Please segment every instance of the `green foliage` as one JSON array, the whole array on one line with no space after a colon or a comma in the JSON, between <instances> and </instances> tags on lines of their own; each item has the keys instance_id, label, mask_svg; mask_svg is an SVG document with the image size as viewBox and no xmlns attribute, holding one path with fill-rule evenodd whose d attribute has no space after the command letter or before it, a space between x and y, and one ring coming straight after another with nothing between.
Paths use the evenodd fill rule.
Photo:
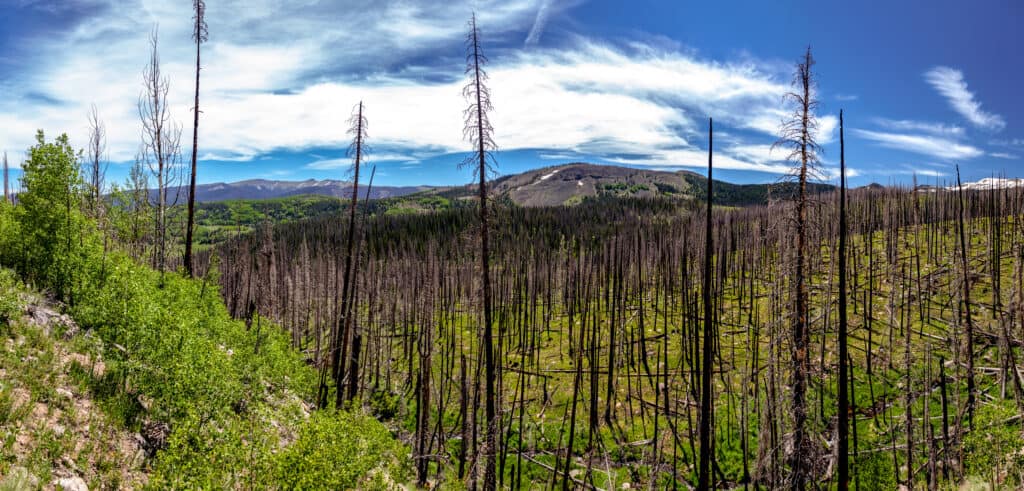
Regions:
<instances>
[{"instance_id":1,"label":"green foliage","mask_svg":"<svg viewBox=\"0 0 1024 491\"><path fill-rule=\"evenodd\" d=\"M794 182L785 182L769 184L736 184L714 180L714 204L729 206L746 206L762 204L772 200L791 200L798 193L798 185ZM707 181L706 177L695 173L685 172L681 174L685 181L689 184L696 201L701 202L706 201L707 191ZM834 186L821 183L808 183L808 191L812 196L835 190Z\"/></svg>"},{"instance_id":2,"label":"green foliage","mask_svg":"<svg viewBox=\"0 0 1024 491\"><path fill-rule=\"evenodd\" d=\"M884 452L872 452L855 458L856 472L860 485L860 489L867 491L879 491L896 489L897 485L892 457L891 453Z\"/></svg>"},{"instance_id":3,"label":"green foliage","mask_svg":"<svg viewBox=\"0 0 1024 491\"><path fill-rule=\"evenodd\" d=\"M392 487L387 485L388 480L398 481L408 473L406 450L395 441L381 424L369 416L346 413L331 414L319 412L314 414L300 432L298 440L281 453L276 461L275 476L284 489L339 489Z\"/></svg>"},{"instance_id":4,"label":"green foliage","mask_svg":"<svg viewBox=\"0 0 1024 491\"><path fill-rule=\"evenodd\" d=\"M659 192L665 194L677 194L681 191L678 188L668 183L656 182L655 185L658 191Z\"/></svg>"},{"instance_id":5,"label":"green foliage","mask_svg":"<svg viewBox=\"0 0 1024 491\"><path fill-rule=\"evenodd\" d=\"M0 333L7 327L17 318L21 310L18 297L20 289L16 278L13 272L9 270L0 270ZM0 225L4 219L0 216Z\"/></svg>"},{"instance_id":6,"label":"green foliage","mask_svg":"<svg viewBox=\"0 0 1024 491\"><path fill-rule=\"evenodd\" d=\"M1020 416L1012 402L1003 400L996 403L980 405L975 415L978 422L985 425L967 433L964 438L965 464L965 472L967 476L975 476L986 481L993 480L999 481L1008 488L1021 485L1020 477L1024 475L1024 438L1017 418Z\"/></svg>"},{"instance_id":7,"label":"green foliage","mask_svg":"<svg viewBox=\"0 0 1024 491\"><path fill-rule=\"evenodd\" d=\"M336 213L344 209L345 203L341 199L325 196L301 195L287 197L261 200L249 199L242 199L213 202L197 203L196 218L198 224L214 227L254 227L265 221L278 223L313 217L324 214ZM184 212L183 207L177 207L172 211L179 214Z\"/></svg>"},{"instance_id":8,"label":"green foliage","mask_svg":"<svg viewBox=\"0 0 1024 491\"><path fill-rule=\"evenodd\" d=\"M382 421L387 421L392 419L399 413L402 408L402 398L397 394L393 394L383 390L376 390L371 393L368 401L370 410L372 411L373 415Z\"/></svg>"},{"instance_id":9,"label":"green foliage","mask_svg":"<svg viewBox=\"0 0 1024 491\"><path fill-rule=\"evenodd\" d=\"M626 183L620 182L605 184L601 187L606 191L610 191L614 192L621 191L625 191L629 187Z\"/></svg>"},{"instance_id":10,"label":"green foliage","mask_svg":"<svg viewBox=\"0 0 1024 491\"><path fill-rule=\"evenodd\" d=\"M78 211L82 200L81 191L83 183L79 173L79 157L70 146L67 135L62 135L48 144L41 129L36 136L37 144L28 150L28 158L24 164L22 182L26 190L18 196L19 204L16 208L17 219L20 223L20 271L34 281L39 281L55 289L59 297L64 298L71 296L73 287L71 279L74 272L82 267L84 258L82 242L84 218Z\"/></svg>"},{"instance_id":11,"label":"green foliage","mask_svg":"<svg viewBox=\"0 0 1024 491\"><path fill-rule=\"evenodd\" d=\"M19 244L20 236L19 223L15 216L15 207L4 200L0 199L0 262L9 264L13 264L20 255Z\"/></svg>"},{"instance_id":12,"label":"green foliage","mask_svg":"<svg viewBox=\"0 0 1024 491\"><path fill-rule=\"evenodd\" d=\"M0 266L15 267L23 278L68 300L67 311L97 344L85 348L104 359L105 371L96 376L82 365L71 364L69 375L115 423L134 431L145 421L165 423L171 429L166 448L156 455L149 484L152 488L263 488L288 489L324 486L328 489L383 486L388 480L380 476L402 476L406 452L384 427L371 418L338 412L308 414L317 375L304 361L280 328L260 318L261 329L248 329L245 323L231 318L220 297L215 269L204 279L189 279L173 273L162 274L139 264L117 249L105 251L99 229L79 211L82 202L78 160L65 135L48 144L40 131L25 167L25 188L18 206L0 205ZM31 399L59 405L52 384L54 341L38 329L24 331L24 343L9 356L24 359L21 349L39 348L38 373L31 376ZM114 232L130 242L141 239L139 210L131 208L132 194L116 191L111 200L125 205L110 213ZM18 314L20 284L11 272L0 269L0 321L5 325ZM62 453L66 441L44 433L29 460L45 471ZM0 417L11 418L14 410L8 386L0 384ZM395 401L382 401L382 411L388 411Z\"/></svg>"},{"instance_id":13,"label":"green foliage","mask_svg":"<svg viewBox=\"0 0 1024 491\"><path fill-rule=\"evenodd\" d=\"M401 206L397 207L389 208L384 214L388 216L407 215L412 215L418 213L419 210L417 208Z\"/></svg>"}]
</instances>

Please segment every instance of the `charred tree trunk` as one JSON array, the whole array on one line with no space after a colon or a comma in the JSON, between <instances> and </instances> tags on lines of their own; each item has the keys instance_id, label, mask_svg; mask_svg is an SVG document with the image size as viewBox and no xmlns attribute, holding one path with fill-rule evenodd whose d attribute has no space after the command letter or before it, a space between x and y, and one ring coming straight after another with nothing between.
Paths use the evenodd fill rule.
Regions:
<instances>
[{"instance_id":1,"label":"charred tree trunk","mask_svg":"<svg viewBox=\"0 0 1024 491\"><path fill-rule=\"evenodd\" d=\"M197 163L199 114L200 65L201 44L208 39L208 29L205 20L205 0L193 0L194 12L194 24L193 39L196 44L196 63L195 78L193 135L190 180L187 210L187 217L184 262L185 271L190 277L194 277L192 248L193 240L195 198Z\"/></svg>"},{"instance_id":2,"label":"charred tree trunk","mask_svg":"<svg viewBox=\"0 0 1024 491\"><path fill-rule=\"evenodd\" d=\"M838 490L845 491L849 488L849 445L848 438L850 409L848 391L848 367L846 361L848 357L847 334L847 232L845 150L843 112L840 110L840 161L839 246L838 256L839 312L838 341L839 374L838 391Z\"/></svg>"},{"instance_id":3,"label":"charred tree trunk","mask_svg":"<svg viewBox=\"0 0 1024 491\"><path fill-rule=\"evenodd\" d=\"M705 240L702 294L704 314L701 369L700 444L698 483L698 490L707 490L711 488L711 466L713 413L712 388L712 372L714 352L714 332L712 299L713 219L713 167L712 163L713 145L713 123L709 117L709 137Z\"/></svg>"}]
</instances>

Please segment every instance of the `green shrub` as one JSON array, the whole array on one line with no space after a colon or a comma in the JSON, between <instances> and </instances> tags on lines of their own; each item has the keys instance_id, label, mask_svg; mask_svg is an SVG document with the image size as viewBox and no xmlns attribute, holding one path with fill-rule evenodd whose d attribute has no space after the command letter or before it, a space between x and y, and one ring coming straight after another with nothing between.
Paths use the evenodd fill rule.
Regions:
<instances>
[{"instance_id":1,"label":"green shrub","mask_svg":"<svg viewBox=\"0 0 1024 491\"><path fill-rule=\"evenodd\" d=\"M387 429L373 418L360 414L319 412L314 414L302 428L296 441L278 455L275 468L275 478L283 489L324 489L333 490L367 487L375 481L375 487L385 486L388 479L400 482L408 472L405 464L408 451L394 440Z\"/></svg>"},{"instance_id":2,"label":"green shrub","mask_svg":"<svg viewBox=\"0 0 1024 491\"><path fill-rule=\"evenodd\" d=\"M382 421L387 421L393 419L399 412L401 408L401 397L384 390L375 390L370 396L368 401L370 409L375 417Z\"/></svg>"},{"instance_id":3,"label":"green shrub","mask_svg":"<svg viewBox=\"0 0 1024 491\"><path fill-rule=\"evenodd\" d=\"M8 270L0 270L0 329L10 325L11 322L18 318L21 312L21 308L18 296L20 290L16 279L12 271Z\"/></svg>"},{"instance_id":4,"label":"green shrub","mask_svg":"<svg viewBox=\"0 0 1024 491\"><path fill-rule=\"evenodd\" d=\"M964 438L965 474L986 480L995 479L1002 481L1009 478L1009 482L999 482L1009 488L1017 488L1020 483L1018 477L1024 474L1024 438L1022 438L1020 425L1013 419L1018 415L1013 403L1006 401L996 403L979 405L975 415L977 430L966 433Z\"/></svg>"}]
</instances>

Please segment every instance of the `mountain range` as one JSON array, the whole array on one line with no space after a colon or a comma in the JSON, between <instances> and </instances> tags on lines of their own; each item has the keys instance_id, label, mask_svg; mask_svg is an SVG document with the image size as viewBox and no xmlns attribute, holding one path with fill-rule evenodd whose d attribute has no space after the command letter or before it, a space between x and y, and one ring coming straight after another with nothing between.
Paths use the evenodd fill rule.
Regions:
<instances>
[{"instance_id":1,"label":"mountain range","mask_svg":"<svg viewBox=\"0 0 1024 491\"><path fill-rule=\"evenodd\" d=\"M571 205L589 197L608 196L647 198L659 197L704 199L708 180L702 175L688 170L664 171L577 162L532 170L500 177L492 181L492 191L495 196L506 196L519 206L548 206ZM197 202L212 202L243 199L252 200L308 195L344 198L350 196L351 182L339 180L321 180L289 181L255 179L229 183L197 184ZM791 197L796 191L795 183L782 181L768 184L736 184L715 180L715 200L720 204L730 206L748 206ZM469 199L475 196L475 186L375 186L371 190L370 199L394 198L414 194L442 194L449 197ZM1024 185L1024 179L997 179L987 178L973 183L964 183L964 189L989 189ZM835 186L823 183L809 183L811 194L833 191ZM188 189L183 186L169 189L170 201L178 193L178 204L183 203ZM359 185L360 199L365 196L366 188ZM151 194L156 198L156 191L151 189Z\"/></svg>"},{"instance_id":2,"label":"mountain range","mask_svg":"<svg viewBox=\"0 0 1024 491\"><path fill-rule=\"evenodd\" d=\"M292 181L254 179L230 183L216 183L196 185L196 201L201 202L210 202L243 199L266 199L305 195L316 195L334 197L349 197L351 190L351 182L339 180L316 180ZM435 188L430 186L380 186L374 185L371 190L370 198L377 199L402 196ZM187 185L168 188L169 201L174 201L174 197L178 196L178 203L184 202L188 191ZM365 196L366 189L364 185L359 185L360 199ZM157 190L149 190L155 200L157 194Z\"/></svg>"}]
</instances>

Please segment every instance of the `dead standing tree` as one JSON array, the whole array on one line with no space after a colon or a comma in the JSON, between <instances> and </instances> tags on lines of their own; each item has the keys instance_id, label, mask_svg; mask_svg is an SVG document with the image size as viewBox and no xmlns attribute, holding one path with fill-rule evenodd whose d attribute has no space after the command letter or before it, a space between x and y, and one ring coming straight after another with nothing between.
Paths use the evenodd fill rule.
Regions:
<instances>
[{"instance_id":1,"label":"dead standing tree","mask_svg":"<svg viewBox=\"0 0 1024 491\"><path fill-rule=\"evenodd\" d=\"M168 104L169 80L162 75L158 50L158 29L154 28L150 38L151 52L150 59L143 73L144 90L138 101L138 109L143 128L142 135L142 158L157 181L157 202L155 210L153 265L162 273L165 271L167 263L167 223L168 189L174 186L179 177L180 143L181 127L171 120Z\"/></svg>"},{"instance_id":2,"label":"dead standing tree","mask_svg":"<svg viewBox=\"0 0 1024 491\"><path fill-rule=\"evenodd\" d=\"M88 182L88 211L95 218L99 218L102 213L102 206L101 197L108 163L104 162L106 149L106 131L105 126L99 118L97 107L92 104L88 117L90 132L87 152L86 171L86 178Z\"/></svg>"},{"instance_id":3,"label":"dead standing tree","mask_svg":"<svg viewBox=\"0 0 1024 491\"><path fill-rule=\"evenodd\" d=\"M847 229L845 148L843 118L843 112L840 110L840 166L838 272L839 296L839 321L838 342L839 370L838 378L838 490L845 491L849 488L849 444L848 439L849 423L848 366L846 361L848 357L847 331Z\"/></svg>"},{"instance_id":4,"label":"dead standing tree","mask_svg":"<svg viewBox=\"0 0 1024 491\"><path fill-rule=\"evenodd\" d=\"M9 167L7 154L8 153L4 152L3 161L3 185L4 199L5 203L10 203L11 201L9 183Z\"/></svg>"},{"instance_id":5,"label":"dead standing tree","mask_svg":"<svg viewBox=\"0 0 1024 491\"><path fill-rule=\"evenodd\" d=\"M966 374L966 406L964 412L966 416L966 425L958 424L958 431L963 432L965 426L973 429L974 412L976 403L976 387L974 371L974 326L971 314L971 300L970 295L971 291L969 261L965 225L965 207L963 187L960 178L959 166L956 166L957 182L957 217L959 236L961 269L962 309L966 330L965 334Z\"/></svg>"},{"instance_id":6,"label":"dead standing tree","mask_svg":"<svg viewBox=\"0 0 1024 491\"><path fill-rule=\"evenodd\" d=\"M342 382L344 365L342 361L345 356L344 348L347 344L350 313L349 303L351 299L352 283L352 266L355 237L356 211L358 203L358 194L359 172L365 149L366 132L368 124L363 112L363 103L359 102L349 120L350 124L349 134L354 136L347 153L353 160L353 174L345 257L338 318L332 330L330 343L331 355L330 373L335 382L336 392L336 406L340 408L344 395ZM326 407L328 391L326 383L326 373L321 371L318 400L321 407Z\"/></svg>"},{"instance_id":7,"label":"dead standing tree","mask_svg":"<svg viewBox=\"0 0 1024 491\"><path fill-rule=\"evenodd\" d=\"M476 147L474 153L463 162L463 166L471 166L479 180L479 224L481 264L482 313L483 321L482 343L485 369L485 399L484 490L489 491L496 488L496 451L497 433L495 381L496 375L492 329L492 317L487 196L486 179L494 161L491 152L497 148L493 140L493 128L490 123L488 113L493 109L489 90L486 85L487 77L484 67L488 61L482 51L474 13L469 24L470 30L467 36L467 60L465 72L470 79L463 91L463 95L469 102L465 115L464 137Z\"/></svg>"},{"instance_id":8,"label":"dead standing tree","mask_svg":"<svg viewBox=\"0 0 1024 491\"><path fill-rule=\"evenodd\" d=\"M712 387L714 347L714 321L712 297L713 251L713 221L712 217L713 195L712 159L713 145L713 130L712 121L709 117L709 135L705 241L702 294L704 315L702 349L700 419L700 453L699 457L698 490L711 490L711 480L710 475L711 465L713 421Z\"/></svg>"},{"instance_id":9,"label":"dead standing tree","mask_svg":"<svg viewBox=\"0 0 1024 491\"><path fill-rule=\"evenodd\" d=\"M201 44L208 40L208 27L205 21L205 0L193 0L194 18L193 39L196 45L196 60L194 104L193 111L194 115L193 138L191 161L190 184L189 188L185 246L184 265L187 274L193 277L192 249L194 222L194 210L197 163L199 111L200 63Z\"/></svg>"},{"instance_id":10,"label":"dead standing tree","mask_svg":"<svg viewBox=\"0 0 1024 491\"><path fill-rule=\"evenodd\" d=\"M806 394L810 369L808 351L810 346L809 321L808 260L808 209L809 199L807 187L808 180L819 174L819 155L821 150L814 135L819 127L815 112L819 103L816 97L816 82L812 69L815 62L809 46L801 61L797 62L793 85L797 91L787 93L783 100L794 107L793 113L782 123L779 140L772 146L789 149L788 160L794 163L793 176L797 180L798 188L795 210L796 234L796 249L792 280L792 309L790 327L792 363L792 392L791 409L793 421L792 447L787 458L791 473L789 487L795 490L804 490L813 474L812 464L814 454L806 426L807 420Z\"/></svg>"}]
</instances>

